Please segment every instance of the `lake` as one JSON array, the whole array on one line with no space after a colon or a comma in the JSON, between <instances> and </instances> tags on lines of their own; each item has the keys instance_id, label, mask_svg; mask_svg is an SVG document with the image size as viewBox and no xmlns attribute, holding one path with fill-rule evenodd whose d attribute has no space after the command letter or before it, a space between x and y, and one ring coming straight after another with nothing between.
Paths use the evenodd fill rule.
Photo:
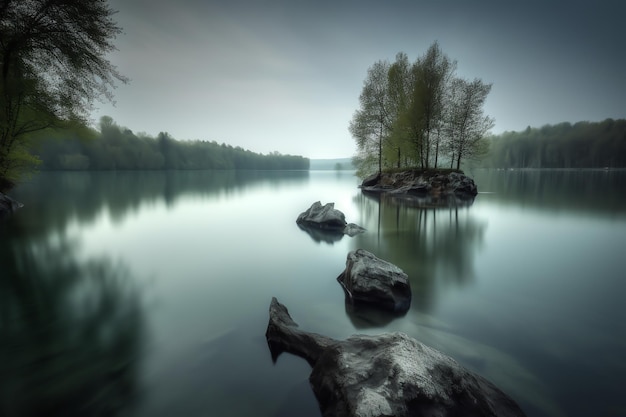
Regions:
<instances>
[{"instance_id":1,"label":"lake","mask_svg":"<svg viewBox=\"0 0 626 417\"><path fill-rule=\"evenodd\" d=\"M469 207L425 208L416 203L362 195L351 172L184 172L41 173L10 193L26 206L0 224L0 415L7 416L270 416L321 416L308 382L310 366L299 357L283 353L274 364L265 340L269 303L275 295L303 329L342 339L354 334L401 331L455 358L460 363L494 382L520 404L528 416L626 416L624 381L626 374L626 329L624 307L626 291L626 171L468 171L478 184L479 194ZM404 317L395 317L349 308L336 278L343 270L348 252L361 247L401 267L409 276L413 292L411 308ZM295 224L296 217L316 200L330 203L368 231L354 237L333 238L306 233Z\"/></svg>"}]
</instances>

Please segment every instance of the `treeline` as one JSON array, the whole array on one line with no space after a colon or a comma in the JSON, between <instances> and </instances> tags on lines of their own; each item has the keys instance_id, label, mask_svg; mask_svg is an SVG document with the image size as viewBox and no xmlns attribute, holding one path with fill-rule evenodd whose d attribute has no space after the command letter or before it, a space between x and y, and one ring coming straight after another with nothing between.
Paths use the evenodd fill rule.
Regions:
<instances>
[{"instance_id":1,"label":"treeline","mask_svg":"<svg viewBox=\"0 0 626 417\"><path fill-rule=\"evenodd\" d=\"M518 132L506 132L489 138L490 144L489 154L481 162L479 166L493 168L602 168L606 167L619 168L626 168L626 119L607 119L601 122L579 122L574 124L562 123L555 125L546 125L540 128L531 128Z\"/></svg>"},{"instance_id":2,"label":"treeline","mask_svg":"<svg viewBox=\"0 0 626 417\"><path fill-rule=\"evenodd\" d=\"M136 135L131 130L118 126L110 117L106 116L100 119L100 132L85 128L61 131L57 133L48 131L40 135L35 148L35 153L41 161L40 169L47 170L181 170L226 169L281 170L309 170L309 159L301 156L283 155L277 152L273 152L267 155L255 153L242 148L210 141L178 141L162 131L156 138L143 134Z\"/></svg>"},{"instance_id":3,"label":"treeline","mask_svg":"<svg viewBox=\"0 0 626 417\"><path fill-rule=\"evenodd\" d=\"M492 118L484 114L484 104L492 86L477 78L469 80L456 76L456 62L443 53L435 41L425 53L411 64L405 53L398 53L394 63L381 59L369 68L359 100L360 104L350 123L350 132L356 141L358 152L354 159L359 175L367 174L375 170L379 172L386 168L420 167L424 169L445 167L459 169L462 162L482 156L488 151L485 136L495 123Z\"/></svg>"}]
</instances>

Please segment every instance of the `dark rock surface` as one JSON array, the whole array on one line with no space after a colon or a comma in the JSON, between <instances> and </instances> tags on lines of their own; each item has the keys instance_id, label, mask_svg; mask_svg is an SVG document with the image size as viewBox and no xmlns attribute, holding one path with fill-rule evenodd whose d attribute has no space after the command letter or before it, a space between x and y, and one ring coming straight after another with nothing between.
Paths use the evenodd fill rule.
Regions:
<instances>
[{"instance_id":1,"label":"dark rock surface","mask_svg":"<svg viewBox=\"0 0 626 417\"><path fill-rule=\"evenodd\" d=\"M0 218L8 215L14 212L19 208L23 207L22 204L14 200L8 196L0 192Z\"/></svg>"},{"instance_id":2,"label":"dark rock surface","mask_svg":"<svg viewBox=\"0 0 626 417\"><path fill-rule=\"evenodd\" d=\"M376 174L364 179L360 187L363 191L413 195L418 196L448 194L453 194L460 197L471 198L477 196L477 188L472 178L469 177L460 172L449 172L408 170L399 172Z\"/></svg>"},{"instance_id":3,"label":"dark rock surface","mask_svg":"<svg viewBox=\"0 0 626 417\"><path fill-rule=\"evenodd\" d=\"M343 233L351 237L364 232L366 231L366 229L360 226L353 223L349 223L343 228Z\"/></svg>"},{"instance_id":4,"label":"dark rock surface","mask_svg":"<svg viewBox=\"0 0 626 417\"><path fill-rule=\"evenodd\" d=\"M411 298L411 291L408 276L398 266L377 257L373 254L363 249L358 249L347 254L346 267L337 279L342 286L346 295L346 302L353 304L365 304L398 313L404 313L410 308Z\"/></svg>"},{"instance_id":5,"label":"dark rock surface","mask_svg":"<svg viewBox=\"0 0 626 417\"><path fill-rule=\"evenodd\" d=\"M328 203L323 205L318 201L312 204L310 208L303 212L297 217L296 222L302 230L313 229L322 230L331 233L341 234L346 234L352 237L357 234L365 231L365 229L355 224L346 222L344 213L334 208L334 203ZM319 239L323 241L328 239ZM309 233L314 238L313 234Z\"/></svg>"},{"instance_id":6,"label":"dark rock surface","mask_svg":"<svg viewBox=\"0 0 626 417\"><path fill-rule=\"evenodd\" d=\"M301 357L308 361L311 366L314 366L320 356L336 340L317 334L303 331L299 329L297 324L293 321L286 307L278 302L274 296L270 305L268 326L266 332L266 337L274 362L282 352L288 352Z\"/></svg>"},{"instance_id":7,"label":"dark rock surface","mask_svg":"<svg viewBox=\"0 0 626 417\"><path fill-rule=\"evenodd\" d=\"M273 359L285 351L305 358L313 368L309 380L324 417L345 417L422 416L443 417L460 416L475 417L482 416L505 417L526 415L513 400L486 379L465 369L452 358L413 339L402 333L389 333L376 336L366 335L355 335L344 341L338 341L321 335L300 330L290 316L286 307L273 298L270 307L270 315L266 336Z\"/></svg>"}]
</instances>

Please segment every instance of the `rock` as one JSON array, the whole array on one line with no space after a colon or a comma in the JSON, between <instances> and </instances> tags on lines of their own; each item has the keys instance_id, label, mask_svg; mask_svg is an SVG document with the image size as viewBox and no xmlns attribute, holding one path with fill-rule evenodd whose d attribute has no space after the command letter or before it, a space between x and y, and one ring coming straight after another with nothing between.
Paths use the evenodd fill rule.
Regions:
<instances>
[{"instance_id":1,"label":"rock","mask_svg":"<svg viewBox=\"0 0 626 417\"><path fill-rule=\"evenodd\" d=\"M365 231L365 229L353 223L347 224L344 213L334 208L334 203L328 203L323 205L318 201L311 205L311 207L299 215L296 221L300 228L306 230L310 228L341 234L347 234L352 237L357 234Z\"/></svg>"},{"instance_id":2,"label":"rock","mask_svg":"<svg viewBox=\"0 0 626 417\"><path fill-rule=\"evenodd\" d=\"M334 208L334 203L328 203L323 206L317 201L311 205L311 207L299 215L296 221L296 223L300 225L311 226L321 229L343 231L347 223L345 219L345 215L340 211Z\"/></svg>"},{"instance_id":3,"label":"rock","mask_svg":"<svg viewBox=\"0 0 626 417\"><path fill-rule=\"evenodd\" d=\"M452 189L455 194L474 196L478 193L476 185L472 179L460 173L453 172L448 175L449 180L448 187Z\"/></svg>"},{"instance_id":4,"label":"rock","mask_svg":"<svg viewBox=\"0 0 626 417\"><path fill-rule=\"evenodd\" d=\"M266 332L266 338L274 362L282 352L289 352L301 357L308 361L311 366L314 366L323 351L336 341L335 340L318 334L306 332L299 330L297 325L292 319L286 307L278 302L274 296L270 305L268 326Z\"/></svg>"},{"instance_id":5,"label":"rock","mask_svg":"<svg viewBox=\"0 0 626 417\"><path fill-rule=\"evenodd\" d=\"M345 270L337 278L345 291L347 303L358 304L366 304L397 313L404 313L409 309L411 301L411 291L408 277L400 268L393 264L378 258L367 250L360 249L348 253Z\"/></svg>"},{"instance_id":6,"label":"rock","mask_svg":"<svg viewBox=\"0 0 626 417\"><path fill-rule=\"evenodd\" d=\"M472 198L477 195L477 187L473 180L460 172L453 171L449 172L433 171L408 170L399 172L376 174L365 179L360 186L363 191L376 192L422 196L429 195L452 194L463 197Z\"/></svg>"},{"instance_id":7,"label":"rock","mask_svg":"<svg viewBox=\"0 0 626 417\"><path fill-rule=\"evenodd\" d=\"M23 207L22 204L14 200L8 196L0 192L0 218L8 215L14 212L19 208Z\"/></svg>"},{"instance_id":8,"label":"rock","mask_svg":"<svg viewBox=\"0 0 626 417\"><path fill-rule=\"evenodd\" d=\"M351 237L364 232L366 231L366 229L353 223L349 223L345 227L344 226L343 233Z\"/></svg>"},{"instance_id":9,"label":"rock","mask_svg":"<svg viewBox=\"0 0 626 417\"><path fill-rule=\"evenodd\" d=\"M380 174L378 173L374 174L373 174L365 178L362 183L362 186L372 186L376 185L379 181L380 177Z\"/></svg>"},{"instance_id":10,"label":"rock","mask_svg":"<svg viewBox=\"0 0 626 417\"><path fill-rule=\"evenodd\" d=\"M324 417L438 416L477 416L509 417L525 415L519 406L508 396L486 379L464 368L450 357L413 339L402 333L388 333L375 336L367 335L355 335L342 342L320 335L299 330L285 307L273 298L270 307L270 316L266 336L274 361L284 350L306 359L313 368L309 380Z\"/></svg>"}]
</instances>

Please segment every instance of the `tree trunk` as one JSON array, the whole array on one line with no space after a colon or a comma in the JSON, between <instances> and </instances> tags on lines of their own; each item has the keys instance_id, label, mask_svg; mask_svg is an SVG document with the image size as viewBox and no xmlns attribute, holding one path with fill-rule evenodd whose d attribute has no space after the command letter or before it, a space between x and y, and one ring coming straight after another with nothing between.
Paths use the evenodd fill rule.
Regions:
<instances>
[{"instance_id":1,"label":"tree trunk","mask_svg":"<svg viewBox=\"0 0 626 417\"><path fill-rule=\"evenodd\" d=\"M379 160L379 174L383 173L382 172L382 127L383 129L382 122L381 122L379 130L379 148L378 152Z\"/></svg>"},{"instance_id":2,"label":"tree trunk","mask_svg":"<svg viewBox=\"0 0 626 417\"><path fill-rule=\"evenodd\" d=\"M439 142L439 135L438 133L437 138L435 152L434 168L437 169L438 163Z\"/></svg>"}]
</instances>

